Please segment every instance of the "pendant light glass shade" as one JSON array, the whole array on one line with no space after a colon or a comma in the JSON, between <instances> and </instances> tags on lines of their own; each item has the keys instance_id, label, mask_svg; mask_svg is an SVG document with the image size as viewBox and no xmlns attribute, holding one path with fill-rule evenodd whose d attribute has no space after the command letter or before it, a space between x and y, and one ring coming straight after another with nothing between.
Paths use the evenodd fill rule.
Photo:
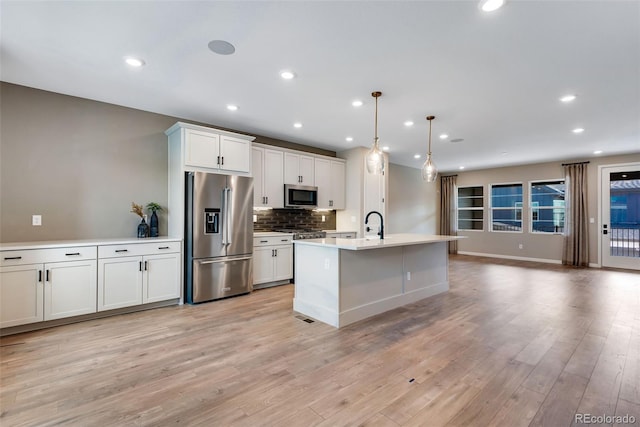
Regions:
<instances>
[{"instance_id":1,"label":"pendant light glass shade","mask_svg":"<svg viewBox=\"0 0 640 427\"><path fill-rule=\"evenodd\" d=\"M379 147L379 140L377 130L377 124L378 106L377 102L382 93L378 91L371 94L376 99L375 114L375 126L374 141L372 146L366 156L366 165L368 173L375 174L382 174L384 171L384 154Z\"/></svg>"},{"instance_id":2,"label":"pendant light glass shade","mask_svg":"<svg viewBox=\"0 0 640 427\"><path fill-rule=\"evenodd\" d=\"M428 116L426 118L429 122L429 131L428 150L427 157L422 167L422 177L424 181L431 182L435 182L437 178L438 172L437 168L434 163L432 159L431 146L431 124L435 116Z\"/></svg>"}]
</instances>

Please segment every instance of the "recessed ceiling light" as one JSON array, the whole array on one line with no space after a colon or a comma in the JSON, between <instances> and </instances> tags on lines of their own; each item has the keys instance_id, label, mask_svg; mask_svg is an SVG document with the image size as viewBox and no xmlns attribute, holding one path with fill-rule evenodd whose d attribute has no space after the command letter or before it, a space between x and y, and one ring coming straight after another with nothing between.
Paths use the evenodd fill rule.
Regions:
<instances>
[{"instance_id":1,"label":"recessed ceiling light","mask_svg":"<svg viewBox=\"0 0 640 427\"><path fill-rule=\"evenodd\" d=\"M483 11L487 12L491 12L496 10L503 6L505 2L505 0L481 0L479 4L479 6Z\"/></svg>"},{"instance_id":2,"label":"recessed ceiling light","mask_svg":"<svg viewBox=\"0 0 640 427\"><path fill-rule=\"evenodd\" d=\"M384 151L389 151L390 147L388 146L383 146L382 149Z\"/></svg>"},{"instance_id":3,"label":"recessed ceiling light","mask_svg":"<svg viewBox=\"0 0 640 427\"><path fill-rule=\"evenodd\" d=\"M584 132L585 129L583 128L576 128L572 130L572 132L578 134Z\"/></svg>"},{"instance_id":4,"label":"recessed ceiling light","mask_svg":"<svg viewBox=\"0 0 640 427\"><path fill-rule=\"evenodd\" d=\"M575 100L576 99L576 95L570 94L563 96L560 99L561 102L567 103Z\"/></svg>"},{"instance_id":5,"label":"recessed ceiling light","mask_svg":"<svg viewBox=\"0 0 640 427\"><path fill-rule=\"evenodd\" d=\"M604 152L601 150L597 150L592 153L594 154L601 154Z\"/></svg>"},{"instance_id":6,"label":"recessed ceiling light","mask_svg":"<svg viewBox=\"0 0 640 427\"><path fill-rule=\"evenodd\" d=\"M344 139L348 142L352 142L353 141L353 137L347 137Z\"/></svg>"},{"instance_id":7,"label":"recessed ceiling light","mask_svg":"<svg viewBox=\"0 0 640 427\"><path fill-rule=\"evenodd\" d=\"M141 67L145 65L145 61L141 59L134 57L127 57L126 56L125 61L129 66L136 67L136 68Z\"/></svg>"},{"instance_id":8,"label":"recessed ceiling light","mask_svg":"<svg viewBox=\"0 0 640 427\"><path fill-rule=\"evenodd\" d=\"M296 75L292 72L287 70L280 72L280 75L283 79L288 80L293 79L295 76Z\"/></svg>"},{"instance_id":9,"label":"recessed ceiling light","mask_svg":"<svg viewBox=\"0 0 640 427\"><path fill-rule=\"evenodd\" d=\"M238 106L236 105L230 104L226 106L227 109L231 111L236 111L238 110Z\"/></svg>"},{"instance_id":10,"label":"recessed ceiling light","mask_svg":"<svg viewBox=\"0 0 640 427\"><path fill-rule=\"evenodd\" d=\"M465 169L465 166L460 166L459 169L461 170Z\"/></svg>"},{"instance_id":11,"label":"recessed ceiling light","mask_svg":"<svg viewBox=\"0 0 640 427\"><path fill-rule=\"evenodd\" d=\"M208 43L208 48L213 52L220 55L230 55L235 53L235 47L230 43L226 41L222 40L213 40Z\"/></svg>"},{"instance_id":12,"label":"recessed ceiling light","mask_svg":"<svg viewBox=\"0 0 640 427\"><path fill-rule=\"evenodd\" d=\"M441 139L445 139L449 137L449 135L447 134L442 134L438 137Z\"/></svg>"},{"instance_id":13,"label":"recessed ceiling light","mask_svg":"<svg viewBox=\"0 0 640 427\"><path fill-rule=\"evenodd\" d=\"M409 127L414 125L414 122L409 120L410 121L405 121L404 124L405 126Z\"/></svg>"},{"instance_id":14,"label":"recessed ceiling light","mask_svg":"<svg viewBox=\"0 0 640 427\"><path fill-rule=\"evenodd\" d=\"M418 159L422 156L419 154L415 154L414 157L416 159Z\"/></svg>"},{"instance_id":15,"label":"recessed ceiling light","mask_svg":"<svg viewBox=\"0 0 640 427\"><path fill-rule=\"evenodd\" d=\"M359 107L363 105L363 101L359 100L355 100L352 102L352 106L357 107Z\"/></svg>"},{"instance_id":16,"label":"recessed ceiling light","mask_svg":"<svg viewBox=\"0 0 640 427\"><path fill-rule=\"evenodd\" d=\"M302 124L298 122L297 122L292 125L296 128L301 128L302 126Z\"/></svg>"}]
</instances>

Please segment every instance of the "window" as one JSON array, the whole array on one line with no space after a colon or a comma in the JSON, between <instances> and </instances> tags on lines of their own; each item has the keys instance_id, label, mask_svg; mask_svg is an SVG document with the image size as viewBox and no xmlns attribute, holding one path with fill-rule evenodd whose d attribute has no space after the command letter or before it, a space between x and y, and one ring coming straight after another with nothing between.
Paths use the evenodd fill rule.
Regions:
<instances>
[{"instance_id":1,"label":"window","mask_svg":"<svg viewBox=\"0 0 640 427\"><path fill-rule=\"evenodd\" d=\"M484 209L483 188L482 186L477 186L473 187L459 187L458 190L457 202L458 226L458 230L483 230Z\"/></svg>"},{"instance_id":2,"label":"window","mask_svg":"<svg viewBox=\"0 0 640 427\"><path fill-rule=\"evenodd\" d=\"M564 180L556 180L554 181L532 182L530 194L531 220L530 228L532 233L564 233L565 209L565 185Z\"/></svg>"},{"instance_id":3,"label":"window","mask_svg":"<svg viewBox=\"0 0 640 427\"><path fill-rule=\"evenodd\" d=\"M522 184L493 184L491 188L491 231L513 231L522 232L522 211L523 195Z\"/></svg>"}]
</instances>

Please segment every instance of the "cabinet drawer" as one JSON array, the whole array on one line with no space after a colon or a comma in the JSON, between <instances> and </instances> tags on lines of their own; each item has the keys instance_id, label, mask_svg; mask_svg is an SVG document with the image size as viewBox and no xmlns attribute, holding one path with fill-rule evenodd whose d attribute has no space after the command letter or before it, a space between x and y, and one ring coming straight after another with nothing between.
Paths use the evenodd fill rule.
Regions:
<instances>
[{"instance_id":1,"label":"cabinet drawer","mask_svg":"<svg viewBox=\"0 0 640 427\"><path fill-rule=\"evenodd\" d=\"M181 246L181 242L156 242L154 243L137 243L118 245L102 245L98 247L98 258L109 258L129 256L136 256L158 254L180 252Z\"/></svg>"},{"instance_id":2,"label":"cabinet drawer","mask_svg":"<svg viewBox=\"0 0 640 427\"><path fill-rule=\"evenodd\" d=\"M291 244L294 236L288 235L284 235L282 236L256 237L254 237L254 247L267 246L280 245L287 244Z\"/></svg>"},{"instance_id":3,"label":"cabinet drawer","mask_svg":"<svg viewBox=\"0 0 640 427\"><path fill-rule=\"evenodd\" d=\"M28 250L6 251L1 252L0 261L0 266L7 266L67 261L76 261L96 259L97 251L95 246L83 246L81 247L73 247L49 249L36 249Z\"/></svg>"}]
</instances>

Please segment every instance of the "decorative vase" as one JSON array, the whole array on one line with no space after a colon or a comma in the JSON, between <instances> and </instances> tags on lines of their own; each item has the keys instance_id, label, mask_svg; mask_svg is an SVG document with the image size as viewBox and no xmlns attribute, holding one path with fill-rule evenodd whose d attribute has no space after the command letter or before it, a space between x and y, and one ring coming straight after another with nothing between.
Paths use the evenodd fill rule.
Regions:
<instances>
[{"instance_id":1,"label":"decorative vase","mask_svg":"<svg viewBox=\"0 0 640 427\"><path fill-rule=\"evenodd\" d=\"M144 238L148 237L149 233L149 227L146 221L143 217L141 222L138 226L137 233L137 237L140 238Z\"/></svg>"},{"instance_id":2,"label":"decorative vase","mask_svg":"<svg viewBox=\"0 0 640 427\"><path fill-rule=\"evenodd\" d=\"M159 229L158 218L156 211L154 210L152 213L150 220L149 236L152 237L158 237L159 233Z\"/></svg>"}]
</instances>

